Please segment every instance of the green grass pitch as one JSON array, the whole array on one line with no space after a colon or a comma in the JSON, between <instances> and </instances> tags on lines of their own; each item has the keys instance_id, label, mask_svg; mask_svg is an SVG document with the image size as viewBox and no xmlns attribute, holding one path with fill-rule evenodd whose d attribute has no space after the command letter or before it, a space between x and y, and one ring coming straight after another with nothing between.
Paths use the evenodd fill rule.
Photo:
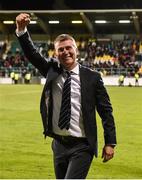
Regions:
<instances>
[{"instance_id":1,"label":"green grass pitch","mask_svg":"<svg viewBox=\"0 0 142 180\"><path fill-rule=\"evenodd\" d=\"M39 104L41 92L43 87L40 85L0 85L0 179L51 179L55 178L53 169L52 152L50 146L52 139L48 138L44 140L42 133L43 130L39 110ZM142 88L128 87L107 87L113 107L117 130L117 136L118 144L115 150L115 155L113 159L107 163L103 163L101 157L101 153L103 145L103 132L100 119L97 115L99 141L99 157L94 159L87 178L98 179L104 179L113 178L117 179L121 178L128 179L132 178L137 179L142 178Z\"/></svg>"}]
</instances>

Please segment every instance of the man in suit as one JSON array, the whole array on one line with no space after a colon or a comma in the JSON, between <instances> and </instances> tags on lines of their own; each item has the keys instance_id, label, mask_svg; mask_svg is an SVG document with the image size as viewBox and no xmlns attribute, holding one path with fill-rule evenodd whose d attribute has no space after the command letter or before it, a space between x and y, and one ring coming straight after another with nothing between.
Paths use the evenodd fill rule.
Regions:
<instances>
[{"instance_id":1,"label":"man in suit","mask_svg":"<svg viewBox=\"0 0 142 180\"><path fill-rule=\"evenodd\" d=\"M49 58L51 59L46 59L36 50L27 30L27 26L30 21L30 15L23 13L16 17L16 24L17 26L16 33L22 48L26 56L29 60L40 72L46 79L46 81L41 98L40 108L44 130L44 135L53 138L52 147L54 158L54 162L55 174L57 179L82 179L86 178L90 166L94 155L97 156L97 137L96 112L96 108L101 118L104 130L104 138L105 144L102 153L103 162L106 162L112 158L114 154L114 148L116 144L116 136L114 119L112 113L112 108L108 94L103 84L100 74L82 66L77 63L76 59L78 51L76 43L72 36L65 34L60 35L54 40L55 51L57 59ZM66 97L64 101L63 94L65 95L69 94L69 98ZM61 115L63 110L65 115ZM68 89L64 90L66 85Z\"/></svg>"}]
</instances>

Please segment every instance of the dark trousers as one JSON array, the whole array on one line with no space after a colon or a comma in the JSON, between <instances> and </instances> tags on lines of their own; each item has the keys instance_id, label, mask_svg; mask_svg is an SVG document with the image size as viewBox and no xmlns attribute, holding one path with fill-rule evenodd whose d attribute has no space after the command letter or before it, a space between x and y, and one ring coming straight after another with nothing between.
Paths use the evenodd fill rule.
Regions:
<instances>
[{"instance_id":1,"label":"dark trousers","mask_svg":"<svg viewBox=\"0 0 142 180\"><path fill-rule=\"evenodd\" d=\"M66 136L65 140L60 138L61 139L54 139L52 143L52 147L54 158L54 164L55 174L57 179L85 179L87 175L93 158L93 154L88 143L86 139L78 138L71 139L67 137Z\"/></svg>"}]
</instances>

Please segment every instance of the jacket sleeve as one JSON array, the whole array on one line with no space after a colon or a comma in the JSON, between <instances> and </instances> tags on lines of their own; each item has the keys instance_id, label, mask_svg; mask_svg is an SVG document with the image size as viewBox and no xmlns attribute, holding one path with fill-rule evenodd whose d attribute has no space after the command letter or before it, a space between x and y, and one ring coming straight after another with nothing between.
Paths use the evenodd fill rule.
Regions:
<instances>
[{"instance_id":1,"label":"jacket sleeve","mask_svg":"<svg viewBox=\"0 0 142 180\"><path fill-rule=\"evenodd\" d=\"M97 98L96 96L97 104L97 110L102 120L102 124L104 129L104 134L105 144L115 145L116 143L116 131L114 119L112 112L113 112L112 105L111 105L109 96L105 87L104 86L103 81L100 75L98 73L97 90Z\"/></svg>"},{"instance_id":2,"label":"jacket sleeve","mask_svg":"<svg viewBox=\"0 0 142 180\"><path fill-rule=\"evenodd\" d=\"M51 59L45 59L36 49L30 36L28 32L26 32L26 33L19 37L17 37L24 53L27 58L39 71L45 78L47 74L49 68L52 63Z\"/></svg>"}]
</instances>

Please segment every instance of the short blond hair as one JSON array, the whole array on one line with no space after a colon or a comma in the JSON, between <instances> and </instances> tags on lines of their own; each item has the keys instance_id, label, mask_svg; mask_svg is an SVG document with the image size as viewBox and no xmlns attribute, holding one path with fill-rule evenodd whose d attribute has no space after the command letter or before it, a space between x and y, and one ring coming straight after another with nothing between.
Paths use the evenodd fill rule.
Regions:
<instances>
[{"instance_id":1,"label":"short blond hair","mask_svg":"<svg viewBox=\"0 0 142 180\"><path fill-rule=\"evenodd\" d=\"M77 49L76 41L75 40L71 35L67 34L60 34L59 37L58 35L54 41L54 47L56 43L61 42L66 40L70 40L73 41L74 44Z\"/></svg>"}]
</instances>

